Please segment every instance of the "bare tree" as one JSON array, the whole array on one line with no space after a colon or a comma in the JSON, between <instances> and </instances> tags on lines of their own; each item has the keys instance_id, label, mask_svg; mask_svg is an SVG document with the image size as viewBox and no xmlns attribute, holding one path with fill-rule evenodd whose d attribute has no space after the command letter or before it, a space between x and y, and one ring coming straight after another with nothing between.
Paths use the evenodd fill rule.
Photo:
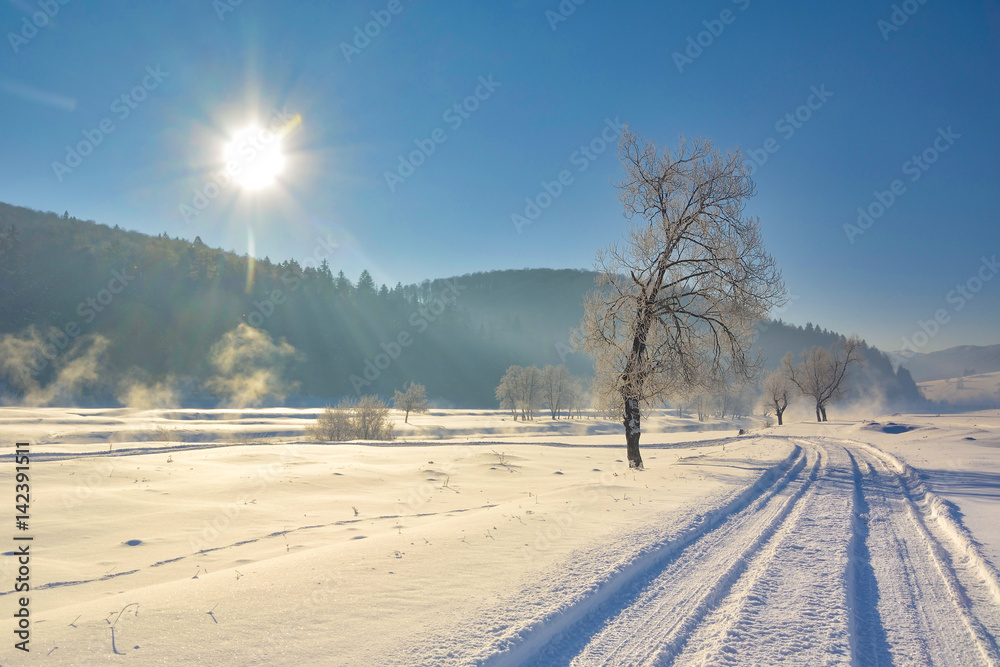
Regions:
<instances>
[{"instance_id":1,"label":"bare tree","mask_svg":"<svg viewBox=\"0 0 1000 667\"><path fill-rule=\"evenodd\" d=\"M639 446L642 404L651 406L681 386L710 386L711 379L729 375L750 378L760 363L749 355L754 323L784 301L785 292L781 276L772 257L765 250L758 220L744 215L745 201L755 193L749 169L738 149L722 154L707 140L684 141L673 151L659 151L652 142L641 140L625 126L618 149L625 173L617 192L630 224L624 238L597 255L598 288L587 297L584 322L585 344L594 358L598 379L608 383L603 390L615 393L625 430L629 466L642 468Z\"/></svg>"},{"instance_id":2,"label":"bare tree","mask_svg":"<svg viewBox=\"0 0 1000 667\"><path fill-rule=\"evenodd\" d=\"M543 368L541 372L541 382L542 402L549 410L552 419L557 419L560 411L566 409L572 390L572 378L564 365L555 366L549 365Z\"/></svg>"},{"instance_id":3,"label":"bare tree","mask_svg":"<svg viewBox=\"0 0 1000 667\"><path fill-rule=\"evenodd\" d=\"M420 413L428 411L428 404L426 392L426 388L420 384L416 384L411 381L408 385L404 385L404 389L402 392L398 390L394 391L393 404L394 409L405 411L404 423L408 423L408 416L410 412Z\"/></svg>"},{"instance_id":4,"label":"bare tree","mask_svg":"<svg viewBox=\"0 0 1000 667\"><path fill-rule=\"evenodd\" d=\"M694 406L698 417L698 421L703 422L709 417L709 408L712 402L712 397L706 392L703 391L696 394L693 399Z\"/></svg>"},{"instance_id":5,"label":"bare tree","mask_svg":"<svg viewBox=\"0 0 1000 667\"><path fill-rule=\"evenodd\" d=\"M713 388L713 393L711 397L711 402L715 407L719 418L724 420L727 416L738 417L742 416L744 407L744 396L748 382L738 377L723 377L718 379Z\"/></svg>"},{"instance_id":6,"label":"bare tree","mask_svg":"<svg viewBox=\"0 0 1000 667\"><path fill-rule=\"evenodd\" d=\"M517 419L517 412L518 408L517 397L516 376L521 370L521 366L510 366L495 391L495 396L499 402L501 409L510 411L515 422Z\"/></svg>"},{"instance_id":7,"label":"bare tree","mask_svg":"<svg viewBox=\"0 0 1000 667\"><path fill-rule=\"evenodd\" d=\"M566 401L567 411L570 417L580 418L585 408L590 405L591 401L586 384L579 378L570 376L570 385Z\"/></svg>"},{"instance_id":8,"label":"bare tree","mask_svg":"<svg viewBox=\"0 0 1000 667\"><path fill-rule=\"evenodd\" d=\"M756 390L748 383L741 383L727 388L726 395L724 400L728 408L729 414L734 418L742 418L747 416L752 412L752 408L756 397Z\"/></svg>"},{"instance_id":9,"label":"bare tree","mask_svg":"<svg viewBox=\"0 0 1000 667\"><path fill-rule=\"evenodd\" d=\"M851 363L861 363L861 341L856 335L841 341L841 345L829 350L817 346L804 353L802 362L796 365L790 352L782 359L782 369L789 380L805 395L814 399L817 421L827 421L826 407L828 403L834 402L842 396Z\"/></svg>"},{"instance_id":10,"label":"bare tree","mask_svg":"<svg viewBox=\"0 0 1000 667\"><path fill-rule=\"evenodd\" d=\"M393 440L393 425L389 413L389 407L382 399L375 395L367 395L361 397L354 406L353 414L356 437L365 440Z\"/></svg>"},{"instance_id":11,"label":"bare tree","mask_svg":"<svg viewBox=\"0 0 1000 667\"><path fill-rule=\"evenodd\" d=\"M328 441L341 441L350 440L356 437L352 418L353 403L349 401L342 401L336 408L326 407L323 413L318 417L317 423L308 430L317 440Z\"/></svg>"},{"instance_id":12,"label":"bare tree","mask_svg":"<svg viewBox=\"0 0 1000 667\"><path fill-rule=\"evenodd\" d=\"M762 385L762 392L761 403L768 411L773 409L779 426L783 424L783 414L790 402L795 387L782 371L775 371L766 378Z\"/></svg>"},{"instance_id":13,"label":"bare tree","mask_svg":"<svg viewBox=\"0 0 1000 667\"><path fill-rule=\"evenodd\" d=\"M522 367L515 377L515 383L518 409L520 410L522 421L533 419L534 413L541 405L542 399L542 374L540 369L535 366Z\"/></svg>"},{"instance_id":14,"label":"bare tree","mask_svg":"<svg viewBox=\"0 0 1000 667\"><path fill-rule=\"evenodd\" d=\"M535 366L524 367L513 365L508 368L497 389L495 394L503 409L511 409L515 419L519 411L522 421L533 419L533 414L541 405L543 399L542 382L542 371Z\"/></svg>"}]
</instances>

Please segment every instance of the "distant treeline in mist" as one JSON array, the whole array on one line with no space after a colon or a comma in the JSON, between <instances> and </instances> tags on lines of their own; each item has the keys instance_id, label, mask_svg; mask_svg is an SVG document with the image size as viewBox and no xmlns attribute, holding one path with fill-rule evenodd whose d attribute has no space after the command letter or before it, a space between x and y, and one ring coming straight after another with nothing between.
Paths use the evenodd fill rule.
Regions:
<instances>
[{"instance_id":1,"label":"distant treeline in mist","mask_svg":"<svg viewBox=\"0 0 1000 667\"><path fill-rule=\"evenodd\" d=\"M154 236L0 203L0 376L0 394L11 400L33 393L49 400L67 400L66 391L53 391L53 382L66 382L79 403L98 403L148 393L145 388L171 385L169 394L189 403L214 403L223 398L214 388L254 381L265 397L269 380L262 368L242 368L247 351L262 350L282 364L281 391L269 392L290 402L320 404L342 397L374 393L387 397L411 380L425 385L431 401L456 407L495 407L495 386L510 365L565 364L573 375L592 376L592 364L579 346L575 331L583 313L582 298L595 285L592 271L535 269L485 272L411 285L377 285L367 271L351 279L324 261L317 266L250 258L164 235ZM867 363L858 373L887 404L919 402L920 394L906 370L894 371L888 357L873 348L865 348ZM771 322L763 324L759 344L774 368L784 354L834 342L838 333ZM252 337L243 324L271 337ZM233 374L220 379L221 368Z\"/></svg>"},{"instance_id":2,"label":"distant treeline in mist","mask_svg":"<svg viewBox=\"0 0 1000 667\"><path fill-rule=\"evenodd\" d=\"M895 367L888 354L862 342L861 353L864 362L859 366L850 368L848 388L843 401L864 400L871 406L878 405L887 409L922 408L926 402L909 371L903 366ZM762 323L758 328L760 332L757 341L758 350L763 351L768 369L773 370L779 367L782 357L790 351L798 362L802 352L816 346L829 349L843 338L841 334L808 324L804 327L790 325L778 320Z\"/></svg>"}]
</instances>

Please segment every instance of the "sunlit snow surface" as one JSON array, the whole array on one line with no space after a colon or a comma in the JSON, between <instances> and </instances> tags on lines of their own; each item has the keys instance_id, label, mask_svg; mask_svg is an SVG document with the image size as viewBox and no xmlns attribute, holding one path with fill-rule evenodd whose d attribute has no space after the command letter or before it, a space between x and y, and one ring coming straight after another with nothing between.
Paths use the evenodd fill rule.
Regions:
<instances>
[{"instance_id":1,"label":"sunlit snow surface","mask_svg":"<svg viewBox=\"0 0 1000 667\"><path fill-rule=\"evenodd\" d=\"M316 410L171 410L2 408L0 488L13 499L13 442L31 442L31 655L12 648L15 559L0 559L0 588L8 637L0 646L0 664L257 664L409 665L524 664L989 664L997 661L1000 602L995 566L1000 560L1000 413L873 416L871 422L798 423L736 435L737 424L657 417L642 438L645 471L627 470L621 427L609 421L537 419L524 425L499 412L438 411L397 420L397 440L380 444L320 444L304 435Z\"/></svg>"}]
</instances>

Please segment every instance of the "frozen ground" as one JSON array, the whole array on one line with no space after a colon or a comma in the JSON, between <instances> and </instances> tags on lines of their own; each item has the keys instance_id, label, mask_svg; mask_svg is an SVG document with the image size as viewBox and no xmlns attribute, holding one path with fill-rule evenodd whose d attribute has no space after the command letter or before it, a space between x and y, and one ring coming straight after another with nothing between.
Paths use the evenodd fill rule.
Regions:
<instances>
[{"instance_id":1,"label":"frozen ground","mask_svg":"<svg viewBox=\"0 0 1000 667\"><path fill-rule=\"evenodd\" d=\"M1000 412L957 415L896 415L866 422L799 423L737 436L734 423L709 425L663 416L643 436L646 471L628 471L619 426L598 420L514 422L497 412L440 411L414 416L391 445L317 444L303 436L311 411L101 410L7 408L0 410L0 492L13 498L12 442L32 442L32 653L27 657L12 649L14 558L0 559L0 664L271 664L393 665L1000 664L1000 591L995 566L1000 560Z\"/></svg>"}]
</instances>

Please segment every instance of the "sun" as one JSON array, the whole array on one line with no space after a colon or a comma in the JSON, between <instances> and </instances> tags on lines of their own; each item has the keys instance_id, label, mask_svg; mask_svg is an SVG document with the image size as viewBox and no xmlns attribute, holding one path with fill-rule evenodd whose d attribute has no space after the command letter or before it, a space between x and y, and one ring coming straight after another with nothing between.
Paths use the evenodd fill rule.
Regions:
<instances>
[{"instance_id":1,"label":"sun","mask_svg":"<svg viewBox=\"0 0 1000 667\"><path fill-rule=\"evenodd\" d=\"M241 187L248 190L256 190L272 185L285 167L285 158L282 152L280 133L252 125L235 134L225 148L224 157L226 170Z\"/></svg>"}]
</instances>

